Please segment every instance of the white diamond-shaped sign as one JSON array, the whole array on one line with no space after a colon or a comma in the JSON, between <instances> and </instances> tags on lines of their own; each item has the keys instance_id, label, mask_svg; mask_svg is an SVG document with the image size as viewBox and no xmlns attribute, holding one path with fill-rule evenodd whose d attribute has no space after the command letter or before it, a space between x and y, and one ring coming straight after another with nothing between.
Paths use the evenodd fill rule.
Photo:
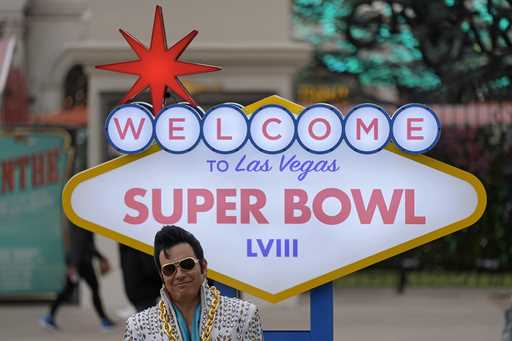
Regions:
<instances>
[{"instance_id":1,"label":"white diamond-shaped sign","mask_svg":"<svg viewBox=\"0 0 512 341\"><path fill-rule=\"evenodd\" d=\"M151 254L154 236L164 223L172 222L192 232L202 243L209 266L209 277L272 302L277 302L471 225L483 214L486 203L485 190L477 178L466 172L425 156L404 154L392 146L372 155L357 153L343 143L330 153L321 155L309 153L296 142L287 151L277 154L264 154L249 143L235 153L225 155L213 152L201 143L193 150L184 154L171 154L154 145L140 154L123 156L78 174L69 181L63 192L63 204L66 215L77 225ZM266 104L279 104L297 115L304 108L275 95L246 107L245 112L249 114ZM308 160L315 164L336 162L337 171L329 172L310 171L300 181L300 168L290 166L295 160L303 164ZM251 161L267 162L272 170L249 171ZM211 160L224 160L230 169L219 171ZM384 206L373 208L368 204L372 195L374 204L380 201ZM341 214L347 216L339 223L329 219ZM301 211L301 197L308 208ZM182 201L180 215L178 202Z\"/></svg>"}]
</instances>

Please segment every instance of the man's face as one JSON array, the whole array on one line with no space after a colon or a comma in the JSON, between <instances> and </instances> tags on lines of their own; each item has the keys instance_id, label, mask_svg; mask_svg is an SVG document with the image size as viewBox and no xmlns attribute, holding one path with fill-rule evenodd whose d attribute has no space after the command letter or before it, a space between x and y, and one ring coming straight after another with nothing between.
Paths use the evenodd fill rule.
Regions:
<instances>
[{"instance_id":1,"label":"man's face","mask_svg":"<svg viewBox=\"0 0 512 341\"><path fill-rule=\"evenodd\" d=\"M167 276L160 270L166 290L174 302L183 302L195 300L199 297L200 288L206 276L207 265L205 260L202 264L198 262L191 270L184 270L178 265L176 266L176 270L172 275ZM196 259L196 257L192 248L189 243L182 243L171 247L164 251L161 251L159 257L160 263L162 267L166 264L170 263L174 263L189 257Z\"/></svg>"}]
</instances>

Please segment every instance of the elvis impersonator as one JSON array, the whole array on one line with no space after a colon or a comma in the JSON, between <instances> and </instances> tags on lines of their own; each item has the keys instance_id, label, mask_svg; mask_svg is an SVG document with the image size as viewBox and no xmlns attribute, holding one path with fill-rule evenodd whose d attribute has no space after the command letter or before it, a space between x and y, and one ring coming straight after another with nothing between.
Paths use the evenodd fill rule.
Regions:
<instances>
[{"instance_id":1,"label":"elvis impersonator","mask_svg":"<svg viewBox=\"0 0 512 341\"><path fill-rule=\"evenodd\" d=\"M191 233L177 226L165 226L155 235L154 248L154 260L164 285L161 290L161 299L157 305L131 316L127 321L123 340L146 341L168 340L173 341L214 341L219 340L242 341L257 341L263 339L261 321L256 305L238 299L221 296L218 290L214 287L209 287L206 280L207 272L207 262L204 257L203 250L199 242Z\"/></svg>"}]
</instances>

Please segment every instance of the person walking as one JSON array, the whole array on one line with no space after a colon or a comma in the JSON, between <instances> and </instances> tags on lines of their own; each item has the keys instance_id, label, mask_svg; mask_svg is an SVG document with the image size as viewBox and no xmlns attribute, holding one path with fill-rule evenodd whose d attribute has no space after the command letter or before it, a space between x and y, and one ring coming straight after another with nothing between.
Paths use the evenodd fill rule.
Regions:
<instances>
[{"instance_id":1,"label":"person walking","mask_svg":"<svg viewBox=\"0 0 512 341\"><path fill-rule=\"evenodd\" d=\"M103 275L110 271L110 265L108 261L96 248L93 233L81 228L71 225L70 230L70 237L71 245L66 258L68 268L65 282L63 288L60 292L55 300L51 303L48 314L41 318L40 322L42 326L52 329L58 329L56 318L57 313L62 304L69 299L77 286L80 277L86 282L92 293L92 302L96 312L100 319L101 327L104 329L112 328L115 324L112 320L108 318L104 310L103 304L101 299L98 280L93 265L93 258L99 259L100 271Z\"/></svg>"},{"instance_id":2,"label":"person walking","mask_svg":"<svg viewBox=\"0 0 512 341\"><path fill-rule=\"evenodd\" d=\"M158 272L155 267L153 257L123 244L119 244L120 261L123 277L125 292L130 302L138 313L155 305L160 296L160 290L162 286L162 282Z\"/></svg>"}]
</instances>

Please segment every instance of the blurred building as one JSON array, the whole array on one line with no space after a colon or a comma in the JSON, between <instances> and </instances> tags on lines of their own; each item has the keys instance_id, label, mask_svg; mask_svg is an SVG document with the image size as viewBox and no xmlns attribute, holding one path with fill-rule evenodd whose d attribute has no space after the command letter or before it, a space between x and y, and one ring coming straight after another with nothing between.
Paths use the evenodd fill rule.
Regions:
<instances>
[{"instance_id":1,"label":"blurred building","mask_svg":"<svg viewBox=\"0 0 512 341\"><path fill-rule=\"evenodd\" d=\"M289 98L293 95L293 78L297 71L306 64L310 57L309 45L292 41L291 3L287 1L244 1L220 0L213 2L194 0L175 0L162 2L129 0L106 1L94 0L3 0L0 4L0 27L3 36L15 36L17 41L15 64L21 67L27 80L30 102L30 113L45 113L54 112L78 102L88 102L89 150L88 155L89 165L99 164L108 156L102 127L107 114L132 85L136 78L106 71L94 70L93 65L103 64L136 59L135 55L117 29L122 28L133 35L145 44L149 44L156 4L162 5L169 47L195 28L200 33L187 49L181 59L220 66L224 70L216 73L181 78L192 92L197 102L204 107L228 101L247 104L270 94L277 94ZM86 82L85 90L79 90L84 78ZM69 97L70 92L75 94L74 98Z\"/></svg>"},{"instance_id":2,"label":"blurred building","mask_svg":"<svg viewBox=\"0 0 512 341\"><path fill-rule=\"evenodd\" d=\"M36 124L63 126L67 128L82 127L84 122L84 107L87 114L87 153L78 146L85 146L84 141L75 143L78 156L84 165L92 166L107 160L109 154L103 128L107 113L115 107L137 78L119 73L97 70L93 66L136 59L136 55L118 31L120 27L130 33L148 47L150 39L156 5L162 5L168 46L172 45L195 28L200 32L181 57L181 60L220 66L223 71L181 78L198 103L204 108L224 102L250 103L272 94L293 98L293 80L298 71L309 62L311 51L309 44L294 41L292 37L291 2L270 0L251 1L219 0L212 2L201 0L184 0L148 1L126 0L105 1L95 0L1 0L0 5L0 39L15 38L15 51L10 70L17 70L13 81L7 81L6 88L11 89L9 95L3 92L4 112L14 117L22 115L4 107L20 109L22 102L29 107L23 110L32 116L30 121ZM121 282L121 275L116 272L103 281L110 307L120 307L126 304ZM117 250L115 243L98 237L99 248L116 264ZM0 123L6 123L5 119L0 118Z\"/></svg>"}]
</instances>

